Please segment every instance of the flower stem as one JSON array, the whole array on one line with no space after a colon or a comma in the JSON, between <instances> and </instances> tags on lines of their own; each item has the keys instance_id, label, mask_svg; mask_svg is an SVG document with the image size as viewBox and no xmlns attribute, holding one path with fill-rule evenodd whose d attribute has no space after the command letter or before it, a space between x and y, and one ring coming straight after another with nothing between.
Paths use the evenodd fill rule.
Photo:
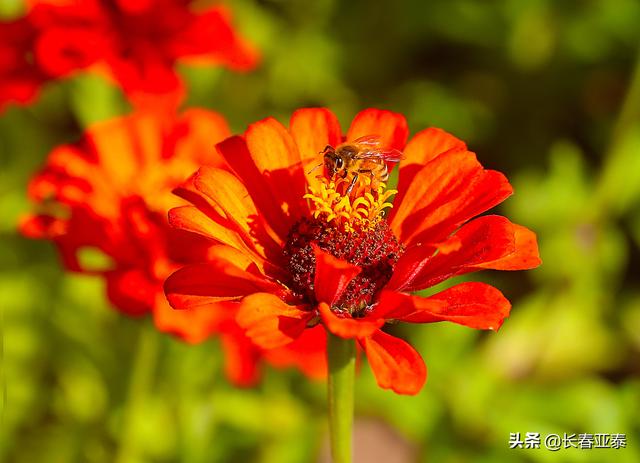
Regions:
<instances>
[{"instance_id":1,"label":"flower stem","mask_svg":"<svg viewBox=\"0 0 640 463\"><path fill-rule=\"evenodd\" d=\"M159 336L151 321L147 320L141 320L138 341L130 372L130 379L123 419L118 450L115 459L116 463L123 463L135 460L137 451L135 440L135 426L136 416L140 415L140 410L144 405L145 396L150 388L157 362L159 347Z\"/></svg>"},{"instance_id":2,"label":"flower stem","mask_svg":"<svg viewBox=\"0 0 640 463\"><path fill-rule=\"evenodd\" d=\"M331 451L333 463L352 463L352 440L354 393L355 356L355 341L351 339L343 339L328 332L327 349L327 355L329 371L328 384L329 419L330 431Z\"/></svg>"}]
</instances>

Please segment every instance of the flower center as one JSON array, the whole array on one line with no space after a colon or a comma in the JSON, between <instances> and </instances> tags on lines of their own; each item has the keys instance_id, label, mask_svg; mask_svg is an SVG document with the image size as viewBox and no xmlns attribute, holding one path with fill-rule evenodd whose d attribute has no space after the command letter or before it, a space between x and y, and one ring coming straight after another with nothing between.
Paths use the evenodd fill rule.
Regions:
<instances>
[{"instance_id":1,"label":"flower center","mask_svg":"<svg viewBox=\"0 0 640 463\"><path fill-rule=\"evenodd\" d=\"M333 256L360 267L361 271L349 284L340 299L332 308L336 312L348 312L354 317L364 316L375 300L377 294L391 278L395 264L404 250L382 215L384 210L392 205L386 200L396 191L385 191L385 184L378 185L375 191L360 185L346 196L343 182L334 182L323 179L318 189L310 188L310 193L304 196L311 200L314 209L313 218L302 218L291 228L283 251L291 279L288 285L298 296L311 304L317 303L314 290L315 258L312 243Z\"/></svg>"}]
</instances>

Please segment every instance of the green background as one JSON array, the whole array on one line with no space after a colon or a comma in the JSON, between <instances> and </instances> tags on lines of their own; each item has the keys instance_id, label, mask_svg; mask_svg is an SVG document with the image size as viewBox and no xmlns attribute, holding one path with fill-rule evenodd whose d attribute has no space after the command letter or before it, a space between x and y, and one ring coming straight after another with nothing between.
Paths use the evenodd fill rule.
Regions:
<instances>
[{"instance_id":1,"label":"green background","mask_svg":"<svg viewBox=\"0 0 640 463\"><path fill-rule=\"evenodd\" d=\"M241 75L219 69L181 69L191 88L186 106L212 107L226 116L235 132L270 114L285 122L298 107L325 106L337 113L345 129L358 110L371 106L396 110L406 115L412 132L436 125L464 139L486 167L503 171L517 191L497 211L537 232L544 266L529 272L485 272L472 278L496 284L513 303L512 314L498 333L485 333L450 324L398 327L396 331L418 348L427 363L430 377L420 395L406 398L378 388L364 361L356 383L357 461L478 462L640 462L640 112L640 2L635 0L565 1L539 0L471 1L467 0L319 1L233 1L235 24L263 52L263 62L255 72ZM109 307L103 296L103 283L91 277L63 274L52 244L22 239L15 231L17 220L30 206L24 193L28 179L56 144L77 139L85 125L130 111L119 91L96 76L83 75L47 86L36 105L10 109L0 115L0 302L2 330L0 460L10 462L268 462L279 463L312 462L326 457L325 388L294 371L265 370L263 382L253 389L237 389L225 382L217 339L190 347L154 331L149 320L128 319ZM508 449L509 433L627 433L628 448L582 450ZM0 10L6 18L20 10L19 1L0 0Z\"/></svg>"}]
</instances>

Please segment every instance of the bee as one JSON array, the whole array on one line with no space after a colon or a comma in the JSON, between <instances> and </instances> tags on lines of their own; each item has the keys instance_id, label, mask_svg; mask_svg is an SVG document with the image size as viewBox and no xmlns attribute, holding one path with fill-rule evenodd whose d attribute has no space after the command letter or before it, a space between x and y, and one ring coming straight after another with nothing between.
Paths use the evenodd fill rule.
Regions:
<instances>
[{"instance_id":1,"label":"bee","mask_svg":"<svg viewBox=\"0 0 640 463\"><path fill-rule=\"evenodd\" d=\"M369 135L357 139L351 142L345 142L334 148L328 144L322 152L324 159L324 165L329 178L342 178L351 180L345 194L350 194L362 174L370 177L372 186L376 189L376 184L387 182L389 175L387 162L398 162L403 158L400 151L393 149L384 149L378 136Z\"/></svg>"}]
</instances>

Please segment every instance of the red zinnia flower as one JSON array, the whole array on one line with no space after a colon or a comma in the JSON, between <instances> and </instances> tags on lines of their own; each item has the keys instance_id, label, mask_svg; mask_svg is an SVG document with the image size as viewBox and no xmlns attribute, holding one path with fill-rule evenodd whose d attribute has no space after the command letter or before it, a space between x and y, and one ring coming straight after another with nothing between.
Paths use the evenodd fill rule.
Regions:
<instances>
[{"instance_id":1,"label":"red zinnia flower","mask_svg":"<svg viewBox=\"0 0 640 463\"><path fill-rule=\"evenodd\" d=\"M212 333L219 333L227 356L226 368L229 375L236 383L247 384L257 379L256 361L264 355L244 334L235 321L236 305L221 304L221 310L174 311L168 304L162 290L163 280L183 261L204 260L207 255L221 260L230 256L226 249L194 235L173 229L166 220L169 208L185 203L170 192L202 164L221 167L226 163L215 153L214 144L228 136L228 128L223 118L215 113L203 110L193 109L174 119L159 118L146 112L97 124L89 129L82 143L57 148L49 155L46 166L29 184L29 194L42 211L25 219L20 227L27 236L52 240L58 247L66 267L72 271L99 275L105 278L108 298L119 310L130 315L139 315L152 312L159 330L174 333L189 342L200 342ZM291 348L266 354L277 365L300 365L298 350L309 351L309 343L316 347L318 333L310 333ZM81 254L84 248L98 249L112 260L106 268L91 268L82 262ZM305 365L303 369L313 376L322 376L325 365L322 361ZM176 242L188 244L177 247Z\"/></svg>"},{"instance_id":2,"label":"red zinnia flower","mask_svg":"<svg viewBox=\"0 0 640 463\"><path fill-rule=\"evenodd\" d=\"M27 19L23 18L10 22L0 22L0 112L9 103L27 104L34 99L42 83L46 80L46 76L33 61L31 54L38 34L37 31Z\"/></svg>"},{"instance_id":3,"label":"red zinnia flower","mask_svg":"<svg viewBox=\"0 0 640 463\"><path fill-rule=\"evenodd\" d=\"M319 153L328 145L335 147L345 141L335 116L326 109L303 109L294 113L288 130L272 118L251 125L242 137L232 137L216 146L233 171L203 166L180 193L193 204L170 210L170 223L182 230L190 231L222 244L229 255L183 267L168 278L164 287L172 307L191 310L218 301L236 301L240 306L238 322L258 345L268 348L286 345L319 323L337 336L356 339L366 353L379 385L400 393L417 394L427 377L423 359L408 343L382 330L387 321L426 323L446 320L479 329L498 329L511 308L507 299L496 289L484 283L463 283L428 297L409 294L434 285L450 277L484 269L516 270L536 267L540 262L534 233L497 215L473 218L501 202L513 192L504 174L484 169L463 142L439 129L425 129L405 145L409 133L403 115L372 109L359 113L345 136L347 141L376 136L387 150L403 150L397 194L390 215L383 216L393 191L385 191L385 185L369 181L366 171L350 192L344 181L319 177L311 169L324 161Z\"/></svg>"},{"instance_id":4,"label":"red zinnia flower","mask_svg":"<svg viewBox=\"0 0 640 463\"><path fill-rule=\"evenodd\" d=\"M11 23L1 24L0 37L10 37L3 41L2 48L10 63L0 63L0 77L7 78L24 76L25 82L32 82L34 73L41 78L39 82L68 76L76 71L91 67L106 74L115 80L135 103L157 102L157 96L163 96L172 104L178 103L184 92L182 82L176 71L176 64L180 61L184 62L218 64L237 70L253 69L257 61L257 52L233 30L227 10L217 6L199 11L192 8L193 0L30 0L31 8L27 16ZM25 101L24 90L18 88L0 95L4 101ZM155 96L151 101L148 95Z\"/></svg>"}]
</instances>

